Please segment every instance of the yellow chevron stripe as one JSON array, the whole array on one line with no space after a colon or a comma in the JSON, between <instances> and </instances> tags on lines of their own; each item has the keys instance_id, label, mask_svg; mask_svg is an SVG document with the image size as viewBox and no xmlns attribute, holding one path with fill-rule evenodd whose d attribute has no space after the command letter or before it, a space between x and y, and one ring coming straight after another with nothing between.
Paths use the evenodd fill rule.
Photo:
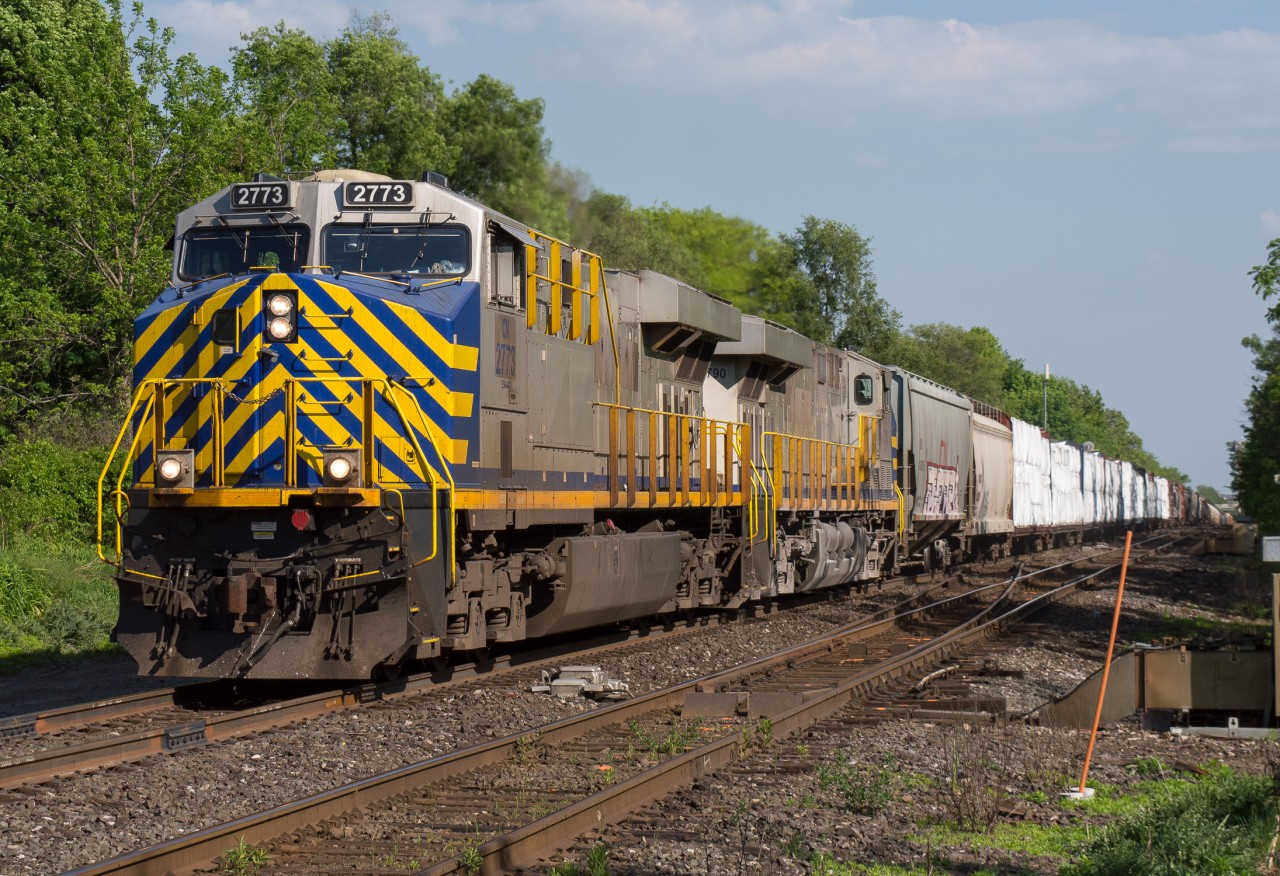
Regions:
<instances>
[{"instance_id":1,"label":"yellow chevron stripe","mask_svg":"<svg viewBox=\"0 0 1280 876\"><path fill-rule=\"evenodd\" d=\"M369 316L353 292L326 282L324 288L388 354L403 364L413 377L434 377L397 335ZM200 304L181 333L147 376L168 378L182 356L196 345L200 330L249 279L227 287ZM478 348L449 343L416 310L387 302L397 314L437 356L455 368L477 368ZM269 443L283 436L285 418L279 411L254 432L233 459L223 460L227 487L235 486ZM451 465L466 462L469 442L450 438L415 404L402 404L411 424L431 439ZM264 278L258 291L247 297L238 309L240 329L256 319L262 309L262 293L280 290L297 292L299 305L319 309L286 275L272 274ZM412 459L413 450L394 414L376 417L371 440L379 440L413 472L420 472L420 464ZM216 399L212 390L169 438L172 443L193 446L198 429L211 425ZM453 392L439 380L423 389L451 416L470 417L475 406L474 394ZM355 437L332 414L338 411L338 405L310 410L304 401L299 413L316 421L335 443L355 442ZM238 354L223 375L228 387L249 375L257 364L264 339L258 336ZM135 360L141 359L184 310L176 306L158 316L136 345ZM203 345L182 377L192 379L210 375L224 357L219 348L211 343ZM243 430L260 407L249 401L224 412L223 441ZM280 389L292 374L278 365L262 375L247 397L258 402ZM382 370L364 351L352 344L351 370L362 375L382 375ZM322 377L335 363L323 363L311 345L300 345L312 376ZM306 445L285 450L297 453L301 463L320 471L320 453ZM326 382L340 400L349 391L359 393L355 377ZM198 448L196 466L206 471L213 465L214 449L210 441ZM179 405L190 389L176 391L171 397L170 411ZM384 468L380 481L405 485ZM307 383L300 383L299 391L307 395Z\"/></svg>"},{"instance_id":2,"label":"yellow chevron stripe","mask_svg":"<svg viewBox=\"0 0 1280 876\"><path fill-rule=\"evenodd\" d=\"M175 319L184 311L183 307L175 305L157 315L150 325L135 343L134 352L134 361L135 367L150 352L152 347L160 340L162 335L170 329ZM171 347L170 354L174 352ZM163 356L160 364L163 364Z\"/></svg>"},{"instance_id":3,"label":"yellow chevron stripe","mask_svg":"<svg viewBox=\"0 0 1280 876\"><path fill-rule=\"evenodd\" d=\"M403 342L402 338L362 308L355 295L344 289L323 284L325 289L330 290L341 308L350 308L353 320L376 341L381 348L411 376L418 378L436 377L428 368ZM451 417L472 417L475 401L473 394L454 391L438 378L423 388ZM451 357L443 354L432 345L428 332L440 339L439 335L417 312L399 305L388 303L417 336L423 338L444 361L449 362ZM364 374L379 374L382 370L353 342L351 362L357 372ZM476 370L479 351L475 348L448 344L458 355L451 358L470 359L468 370ZM335 322L338 329L346 320ZM455 364L455 368L465 367Z\"/></svg>"},{"instance_id":4,"label":"yellow chevron stripe","mask_svg":"<svg viewBox=\"0 0 1280 876\"><path fill-rule=\"evenodd\" d=\"M443 337L423 316L413 309L388 301L388 305L438 357L452 368L466 370L476 370L478 363L478 348L455 343ZM318 285L337 300L349 304L355 302L353 294L347 289L322 281L317 281ZM359 313L362 308L356 307L353 313ZM373 327L362 323L367 330Z\"/></svg>"},{"instance_id":5,"label":"yellow chevron stripe","mask_svg":"<svg viewBox=\"0 0 1280 876\"><path fill-rule=\"evenodd\" d=\"M211 319L211 312L218 309L249 280L245 280L233 284L220 291L201 304L192 322L182 330L178 343L172 344L146 377L167 377L184 353L196 343L200 327ZM160 336L186 308L175 305L155 320L135 345L135 363L141 360L156 342L162 340ZM241 326L245 325L245 310L252 301L253 307L249 309L248 318L256 314L258 304L251 295L241 311ZM192 371L183 376L196 376Z\"/></svg>"}]
</instances>

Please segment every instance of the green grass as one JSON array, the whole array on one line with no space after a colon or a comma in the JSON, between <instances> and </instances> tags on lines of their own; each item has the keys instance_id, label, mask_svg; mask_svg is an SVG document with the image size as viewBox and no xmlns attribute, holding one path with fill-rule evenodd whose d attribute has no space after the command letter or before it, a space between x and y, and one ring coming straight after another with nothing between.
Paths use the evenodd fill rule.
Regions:
<instances>
[{"instance_id":1,"label":"green grass","mask_svg":"<svg viewBox=\"0 0 1280 876\"><path fill-rule=\"evenodd\" d=\"M853 813L863 815L874 815L889 805L895 797L901 784L898 761L893 756L887 756L879 763L858 763L851 752L845 751L836 754L829 763L821 764L816 768L819 785L822 790L832 790L843 799L843 809Z\"/></svg>"},{"instance_id":2,"label":"green grass","mask_svg":"<svg viewBox=\"0 0 1280 876\"><path fill-rule=\"evenodd\" d=\"M108 638L117 616L117 594L107 565L98 560L93 538L97 511L96 481L106 454L104 448L74 449L41 438L29 440L12 439L0 446L0 672L11 671L49 660L112 648Z\"/></svg>"},{"instance_id":3,"label":"green grass","mask_svg":"<svg viewBox=\"0 0 1280 876\"><path fill-rule=\"evenodd\" d=\"M1050 827L1032 823L997 823L990 832L960 829L953 824L930 825L909 838L945 855L947 849L993 850L1011 853L1010 866L1022 855L1057 860L1063 876L1180 876L1193 873L1220 876L1254 874L1270 839L1277 808L1271 780L1218 767L1199 778L1183 775L1137 782L1122 790L1113 786L1096 786L1094 797L1080 801L1061 800L1058 805L1073 817L1071 823ZM1168 768L1154 758L1134 766L1138 775L1168 775ZM886 875L913 870L883 871Z\"/></svg>"},{"instance_id":4,"label":"green grass","mask_svg":"<svg viewBox=\"0 0 1280 876\"><path fill-rule=\"evenodd\" d=\"M1039 857L1052 857L1066 860L1075 846L1086 837L1085 827L1048 827L1032 823L997 823L990 832L960 830L950 826L938 825L911 836L915 842L928 845L935 849L958 848L1001 850Z\"/></svg>"},{"instance_id":5,"label":"green grass","mask_svg":"<svg viewBox=\"0 0 1280 876\"><path fill-rule=\"evenodd\" d=\"M1063 869L1064 876L1171 876L1194 873L1209 876L1232 876L1256 873L1271 837L1277 806L1272 780L1268 778L1237 773L1223 767L1193 783L1176 780L1151 783L1141 807L1110 822L1090 839L1079 844L1073 853L1075 861Z\"/></svg>"},{"instance_id":6,"label":"green grass","mask_svg":"<svg viewBox=\"0 0 1280 876\"><path fill-rule=\"evenodd\" d=\"M256 876L269 861L269 855L265 850L245 843L242 836L237 845L228 850L223 854L220 872L237 876Z\"/></svg>"},{"instance_id":7,"label":"green grass","mask_svg":"<svg viewBox=\"0 0 1280 876\"><path fill-rule=\"evenodd\" d=\"M18 668L56 658L114 648L108 637L117 617L118 597L108 566L98 560L94 547L0 530L0 671Z\"/></svg>"},{"instance_id":8,"label":"green grass","mask_svg":"<svg viewBox=\"0 0 1280 876\"><path fill-rule=\"evenodd\" d=\"M1169 612L1164 612L1160 619L1158 630L1144 628L1134 633L1133 639L1139 641L1158 641L1170 637L1178 639L1216 638L1224 636L1233 639L1249 636L1259 636L1269 631L1269 617L1256 620L1236 620L1224 621L1218 618L1201 616L1176 616Z\"/></svg>"}]
</instances>

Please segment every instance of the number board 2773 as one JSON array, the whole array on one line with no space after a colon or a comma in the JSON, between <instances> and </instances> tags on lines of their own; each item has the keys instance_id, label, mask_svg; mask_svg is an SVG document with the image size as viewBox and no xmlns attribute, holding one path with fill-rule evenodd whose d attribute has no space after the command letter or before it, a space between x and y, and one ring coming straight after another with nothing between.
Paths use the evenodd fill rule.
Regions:
<instances>
[{"instance_id":1,"label":"number board 2773","mask_svg":"<svg viewBox=\"0 0 1280 876\"><path fill-rule=\"evenodd\" d=\"M349 181L343 185L343 204L345 208L380 207L412 207L414 198L414 184L410 181L399 181L355 182Z\"/></svg>"},{"instance_id":2,"label":"number board 2773","mask_svg":"<svg viewBox=\"0 0 1280 876\"><path fill-rule=\"evenodd\" d=\"M279 181L275 182L245 183L231 186L231 206L236 210L251 209L287 209L291 207L291 185L287 182Z\"/></svg>"}]
</instances>

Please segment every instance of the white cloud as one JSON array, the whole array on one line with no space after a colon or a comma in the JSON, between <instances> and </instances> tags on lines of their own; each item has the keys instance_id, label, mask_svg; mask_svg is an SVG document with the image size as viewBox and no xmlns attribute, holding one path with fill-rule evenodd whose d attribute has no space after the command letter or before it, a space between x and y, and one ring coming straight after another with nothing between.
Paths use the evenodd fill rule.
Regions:
<instances>
[{"instance_id":1,"label":"white cloud","mask_svg":"<svg viewBox=\"0 0 1280 876\"><path fill-rule=\"evenodd\" d=\"M568 80L618 81L620 92L628 86L711 99L751 98L763 114L778 115L792 108L846 120L865 109L888 109L948 118L1040 115L1105 108L1114 118L1155 120L1172 150L1234 152L1276 149L1280 134L1280 34L1247 29L1170 37L1124 35L1090 19L1053 19L994 25L901 16L855 17L855 0L424 0L383 0L367 7L387 9L412 43L511 53L526 70L550 70ZM239 33L282 19L323 39L341 30L357 0L155 0L161 18L178 29L180 42L196 40L220 53L239 42ZM225 55L205 59L221 64Z\"/></svg>"},{"instance_id":2,"label":"white cloud","mask_svg":"<svg viewBox=\"0 0 1280 876\"><path fill-rule=\"evenodd\" d=\"M856 5L848 0L521 0L515 2L440 0L427 4L395 0L391 14L432 34L461 34L495 27L531 37L523 47L533 63L563 67L572 56L578 76L616 76L635 85L707 93L757 92L767 102L781 94L807 107L822 106L841 114L863 107L891 107L948 116L1034 114L1064 111L1107 102L1121 112L1152 112L1187 117L1186 125L1218 130L1223 120L1252 111L1266 118L1265 128L1274 130L1280 122L1268 109L1280 99L1280 34L1248 30L1175 37L1132 36L1115 32L1088 20L1048 20L996 25L890 16L860 19L847 14Z\"/></svg>"},{"instance_id":3,"label":"white cloud","mask_svg":"<svg viewBox=\"0 0 1280 876\"><path fill-rule=\"evenodd\" d=\"M1269 239L1280 237L1280 215L1274 210L1268 210L1260 216L1261 225L1265 236Z\"/></svg>"},{"instance_id":4,"label":"white cloud","mask_svg":"<svg viewBox=\"0 0 1280 876\"><path fill-rule=\"evenodd\" d=\"M147 11L163 24L175 29L179 51L197 51L202 62L209 64L225 64L229 54L228 50L241 44L240 36L263 26L272 27L282 19L288 27L302 29L319 38L325 38L339 32L350 20L351 8L341 0L179 0L179 2L150 4Z\"/></svg>"}]
</instances>

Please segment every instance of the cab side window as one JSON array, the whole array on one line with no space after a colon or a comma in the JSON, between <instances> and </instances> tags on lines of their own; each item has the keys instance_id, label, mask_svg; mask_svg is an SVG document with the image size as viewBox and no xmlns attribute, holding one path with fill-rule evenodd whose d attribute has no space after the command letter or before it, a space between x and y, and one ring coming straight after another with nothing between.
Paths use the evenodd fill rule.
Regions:
<instances>
[{"instance_id":1,"label":"cab side window","mask_svg":"<svg viewBox=\"0 0 1280 876\"><path fill-rule=\"evenodd\" d=\"M488 297L490 301L518 308L523 306L524 246L504 236L494 235L490 237Z\"/></svg>"},{"instance_id":2,"label":"cab side window","mask_svg":"<svg viewBox=\"0 0 1280 876\"><path fill-rule=\"evenodd\" d=\"M873 379L870 375L862 374L855 379L854 396L855 405L864 406L872 404L874 397L874 386Z\"/></svg>"}]
</instances>

